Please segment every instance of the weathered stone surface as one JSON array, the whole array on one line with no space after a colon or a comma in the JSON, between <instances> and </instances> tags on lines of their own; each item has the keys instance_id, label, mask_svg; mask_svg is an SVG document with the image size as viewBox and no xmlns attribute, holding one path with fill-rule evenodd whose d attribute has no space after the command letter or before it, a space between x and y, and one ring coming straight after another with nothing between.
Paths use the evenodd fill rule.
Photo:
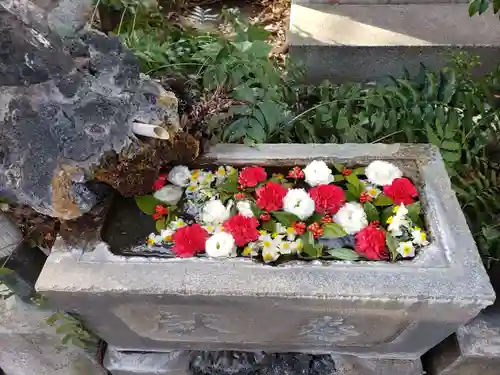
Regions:
<instances>
[{"instance_id":1,"label":"weathered stone surface","mask_svg":"<svg viewBox=\"0 0 500 375\"><path fill-rule=\"evenodd\" d=\"M6 300L0 300L0 368L8 375L106 375L106 371L82 350L75 347L65 347L61 345L61 336L55 333L55 328L49 326L43 321L53 312L42 311L32 305L26 304L13 297Z\"/></svg>"},{"instance_id":2,"label":"weathered stone surface","mask_svg":"<svg viewBox=\"0 0 500 375\"><path fill-rule=\"evenodd\" d=\"M498 375L500 366L500 308L489 309L481 314L471 322L460 327L455 335L450 337L427 354L425 358L426 363L431 375L470 375L474 374L487 375Z\"/></svg>"},{"instance_id":3,"label":"weathered stone surface","mask_svg":"<svg viewBox=\"0 0 500 375\"><path fill-rule=\"evenodd\" d=\"M449 63L449 54L453 52L466 52L473 56L478 56L483 64L473 69L473 73L479 76L494 71L500 62L500 29L498 25L498 17L489 10L480 17L469 17L467 1L457 0L335 0L336 5L323 4L327 1L312 1L293 0L291 9L288 39L290 46L290 56L304 64L306 80L311 83L319 83L325 79L334 82L347 82L388 81L391 75L397 77L402 76L404 67L417 76L421 62L430 70L439 70Z\"/></svg>"},{"instance_id":4,"label":"weathered stone surface","mask_svg":"<svg viewBox=\"0 0 500 375\"><path fill-rule=\"evenodd\" d=\"M105 182L127 195L149 192L160 167L181 155L197 156L198 144L191 136L176 135L180 127L175 94L166 91L157 83L139 75L139 66L135 57L114 37L108 37L96 31L88 31L63 41L43 24L34 23L31 13L22 13L18 8L8 11L0 5L0 179L0 194L32 207L42 213L68 220L78 217L87 212L108 193L109 188L103 184L86 182L95 179ZM131 131L134 120L164 126L172 136L170 140L138 140ZM49 2L43 6L51 8Z\"/></svg>"},{"instance_id":5,"label":"weathered stone surface","mask_svg":"<svg viewBox=\"0 0 500 375\"><path fill-rule=\"evenodd\" d=\"M113 347L108 346L104 359L103 366L113 375L191 375L189 368L190 353L186 351L177 351L158 353L122 352Z\"/></svg>"},{"instance_id":6,"label":"weathered stone surface","mask_svg":"<svg viewBox=\"0 0 500 375\"><path fill-rule=\"evenodd\" d=\"M415 260L397 263L370 263L328 262L316 264L302 263L279 267L272 267L254 263L246 259L221 260L207 259L169 259L150 257L129 257L113 255L105 242L97 244L91 252L83 252L83 247L76 248L62 238L57 241L37 283L37 288L63 310L81 314L94 332L112 345L122 349L156 351L180 349L324 353L352 354L358 356L397 359L416 359L474 317L494 300L494 294L437 149L427 145L336 145L293 145L279 144L252 148L241 145L219 145L205 155L199 164L266 165L302 165L319 158L332 162L363 164L375 159L390 160L404 167L418 182L432 243Z\"/></svg>"},{"instance_id":7,"label":"weathered stone surface","mask_svg":"<svg viewBox=\"0 0 500 375\"><path fill-rule=\"evenodd\" d=\"M18 227L4 214L0 212L0 259L8 256L12 253L22 240L22 234Z\"/></svg>"},{"instance_id":8,"label":"weathered stone surface","mask_svg":"<svg viewBox=\"0 0 500 375\"><path fill-rule=\"evenodd\" d=\"M0 282L4 283L11 291L24 300L30 300L35 294L35 290L34 286L46 259L46 255L37 247L33 247L23 242L17 246L13 252L5 257L0 257L0 265L9 270L4 274L0 274Z\"/></svg>"},{"instance_id":9,"label":"weathered stone surface","mask_svg":"<svg viewBox=\"0 0 500 375\"><path fill-rule=\"evenodd\" d=\"M260 352L235 352L231 351L211 352L197 352L181 351L145 353L127 352L122 352L113 347L108 347L104 362L104 366L114 375L423 375L420 360L392 360L366 359L349 356L329 355L313 355L301 353L280 353L276 354Z\"/></svg>"}]
</instances>

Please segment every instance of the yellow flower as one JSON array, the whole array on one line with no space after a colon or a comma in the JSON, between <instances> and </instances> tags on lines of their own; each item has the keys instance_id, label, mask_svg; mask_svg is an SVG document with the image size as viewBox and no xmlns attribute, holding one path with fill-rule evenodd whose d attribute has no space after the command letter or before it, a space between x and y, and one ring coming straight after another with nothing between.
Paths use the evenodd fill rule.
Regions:
<instances>
[{"instance_id":1,"label":"yellow flower","mask_svg":"<svg viewBox=\"0 0 500 375\"><path fill-rule=\"evenodd\" d=\"M194 184L190 184L187 188L188 191L192 192L197 190L198 188L198 186Z\"/></svg>"},{"instance_id":2,"label":"yellow flower","mask_svg":"<svg viewBox=\"0 0 500 375\"><path fill-rule=\"evenodd\" d=\"M220 177L226 176L227 173L225 168L222 166L221 166L217 169L216 174L219 178Z\"/></svg>"},{"instance_id":3,"label":"yellow flower","mask_svg":"<svg viewBox=\"0 0 500 375\"><path fill-rule=\"evenodd\" d=\"M394 212L392 213L397 213L398 209L399 209L399 205L396 205L394 206L392 211Z\"/></svg>"},{"instance_id":4,"label":"yellow flower","mask_svg":"<svg viewBox=\"0 0 500 375\"><path fill-rule=\"evenodd\" d=\"M193 170L191 174L191 178L193 179L197 179L199 175L200 171L199 169L195 169L197 170Z\"/></svg>"},{"instance_id":5,"label":"yellow flower","mask_svg":"<svg viewBox=\"0 0 500 375\"><path fill-rule=\"evenodd\" d=\"M268 234L266 230L259 230L259 234L263 236Z\"/></svg>"},{"instance_id":6,"label":"yellow flower","mask_svg":"<svg viewBox=\"0 0 500 375\"><path fill-rule=\"evenodd\" d=\"M152 240L152 238L148 238L147 241L147 245L150 246L154 245L155 243L154 237Z\"/></svg>"},{"instance_id":7,"label":"yellow flower","mask_svg":"<svg viewBox=\"0 0 500 375\"><path fill-rule=\"evenodd\" d=\"M389 216L391 217L388 217L386 222L387 224L391 224L393 220L393 216Z\"/></svg>"},{"instance_id":8,"label":"yellow flower","mask_svg":"<svg viewBox=\"0 0 500 375\"><path fill-rule=\"evenodd\" d=\"M275 239L279 236L279 233L275 232L272 233L272 238Z\"/></svg>"}]
</instances>

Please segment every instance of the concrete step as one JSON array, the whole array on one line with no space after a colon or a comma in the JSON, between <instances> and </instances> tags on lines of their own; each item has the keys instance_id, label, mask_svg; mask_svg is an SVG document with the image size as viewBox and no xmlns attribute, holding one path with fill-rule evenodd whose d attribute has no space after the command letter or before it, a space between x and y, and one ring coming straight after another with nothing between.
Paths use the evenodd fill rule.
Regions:
<instances>
[{"instance_id":1,"label":"concrete step","mask_svg":"<svg viewBox=\"0 0 500 375\"><path fill-rule=\"evenodd\" d=\"M489 11L481 16L468 17L468 4L449 3L445 4L355 4L347 4L335 5L298 3L294 0L291 11L288 39L292 58L300 60L305 64L307 81L313 83L326 79L336 82L351 81L363 82L383 79L389 75L400 76L404 67L411 71L417 71L420 61L431 69L439 69L445 64L448 58L446 53L452 51L467 51L481 59L482 65L475 73L480 74L490 71L500 63L500 19Z\"/></svg>"}]
</instances>

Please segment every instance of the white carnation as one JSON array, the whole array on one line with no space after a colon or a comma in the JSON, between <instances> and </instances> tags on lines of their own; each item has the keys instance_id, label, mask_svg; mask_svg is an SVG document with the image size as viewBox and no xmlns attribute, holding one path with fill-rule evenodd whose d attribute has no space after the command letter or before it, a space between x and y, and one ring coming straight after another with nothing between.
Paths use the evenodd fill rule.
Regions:
<instances>
[{"instance_id":1,"label":"white carnation","mask_svg":"<svg viewBox=\"0 0 500 375\"><path fill-rule=\"evenodd\" d=\"M315 204L313 200L309 195L304 189L290 189L285 196L283 201L284 207L284 211L294 214L302 220L309 218L315 211Z\"/></svg>"},{"instance_id":2,"label":"white carnation","mask_svg":"<svg viewBox=\"0 0 500 375\"><path fill-rule=\"evenodd\" d=\"M402 177L402 172L398 167L391 163L384 161L378 160L370 163L365 169L365 173L369 181L374 184L382 186L391 185L394 179Z\"/></svg>"},{"instance_id":3,"label":"white carnation","mask_svg":"<svg viewBox=\"0 0 500 375\"><path fill-rule=\"evenodd\" d=\"M211 200L206 203L203 207L201 215L201 219L204 223L209 224L219 224L223 222L229 218L230 214L230 207L225 207L221 200Z\"/></svg>"},{"instance_id":4,"label":"white carnation","mask_svg":"<svg viewBox=\"0 0 500 375\"><path fill-rule=\"evenodd\" d=\"M334 178L331 169L327 166L325 162L323 161L314 160L306 166L303 170L305 177L305 182L311 186L315 186L323 184L329 184L333 182Z\"/></svg>"},{"instance_id":5,"label":"white carnation","mask_svg":"<svg viewBox=\"0 0 500 375\"><path fill-rule=\"evenodd\" d=\"M180 165L174 167L169 171L168 176L168 181L169 181L173 184L181 187L185 187L190 184L189 183L191 179L191 173L188 168L188 167Z\"/></svg>"},{"instance_id":6,"label":"white carnation","mask_svg":"<svg viewBox=\"0 0 500 375\"><path fill-rule=\"evenodd\" d=\"M362 206L358 203L350 202L343 205L340 209L334 216L334 221L340 225L348 234L353 234L358 232L367 226L368 222L366 214Z\"/></svg>"},{"instance_id":7,"label":"white carnation","mask_svg":"<svg viewBox=\"0 0 500 375\"><path fill-rule=\"evenodd\" d=\"M206 241L205 246L205 250L207 255L211 257L234 257L237 255L236 250L236 246L235 241L232 235L226 232L220 232L213 235Z\"/></svg>"},{"instance_id":8,"label":"white carnation","mask_svg":"<svg viewBox=\"0 0 500 375\"><path fill-rule=\"evenodd\" d=\"M237 201L236 207L238 211L242 216L247 217L253 217L254 215L252 210L250 201L247 200Z\"/></svg>"},{"instance_id":9,"label":"white carnation","mask_svg":"<svg viewBox=\"0 0 500 375\"><path fill-rule=\"evenodd\" d=\"M167 185L162 188L154 193L154 197L159 200L163 202L168 204L175 205L179 202L181 198L183 193L183 189L177 186L173 185Z\"/></svg>"}]
</instances>

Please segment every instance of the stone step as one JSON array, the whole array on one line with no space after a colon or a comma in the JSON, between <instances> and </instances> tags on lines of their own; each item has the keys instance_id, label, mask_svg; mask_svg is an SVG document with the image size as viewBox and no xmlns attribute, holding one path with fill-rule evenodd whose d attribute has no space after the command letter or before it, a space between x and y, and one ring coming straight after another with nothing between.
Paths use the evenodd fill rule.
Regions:
<instances>
[{"instance_id":1,"label":"stone step","mask_svg":"<svg viewBox=\"0 0 500 375\"><path fill-rule=\"evenodd\" d=\"M425 355L423 359L429 375L498 375L500 371L500 305L492 309L488 309L471 322L460 327L456 334L448 338Z\"/></svg>"},{"instance_id":2,"label":"stone step","mask_svg":"<svg viewBox=\"0 0 500 375\"><path fill-rule=\"evenodd\" d=\"M490 11L480 16L469 17L467 4L450 3L446 4L407 4L401 5L385 4L342 5L316 4L307 4L294 0L291 11L288 39L292 58L302 61L305 65L307 81L313 83L326 79L336 82L349 81L363 82L384 79L389 75L400 76L405 66L411 72L416 72L421 62L430 69L440 69L448 60L447 51L468 51L474 56L479 56L483 64L474 73L481 74L490 71L500 63L500 20Z\"/></svg>"},{"instance_id":3,"label":"stone step","mask_svg":"<svg viewBox=\"0 0 500 375\"><path fill-rule=\"evenodd\" d=\"M194 352L178 350L167 352L131 352L121 351L115 347L108 346L104 360L104 367L113 375L232 375L236 374L273 375L414 375L423 375L421 360L409 360L371 359L331 354L322 356L315 356L302 353L285 353L279 354L224 351L216 352Z\"/></svg>"}]
</instances>

